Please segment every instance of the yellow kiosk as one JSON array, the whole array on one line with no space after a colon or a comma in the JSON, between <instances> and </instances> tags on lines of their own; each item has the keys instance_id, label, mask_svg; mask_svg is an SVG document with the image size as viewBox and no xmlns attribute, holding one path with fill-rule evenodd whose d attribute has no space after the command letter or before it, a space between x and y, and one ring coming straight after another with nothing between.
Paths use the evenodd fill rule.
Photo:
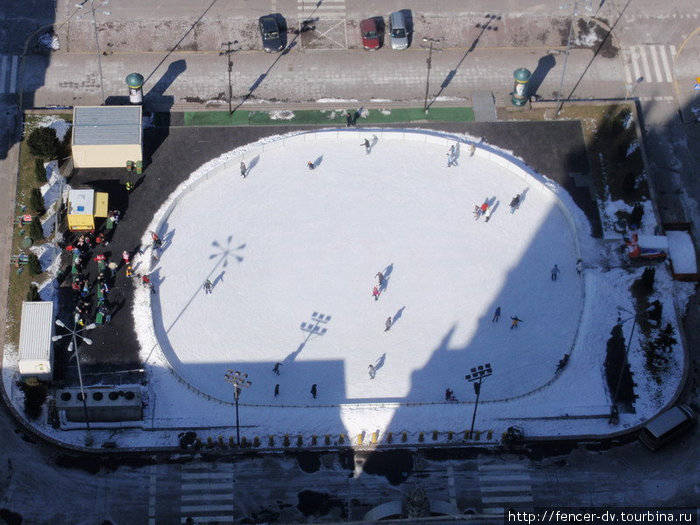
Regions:
<instances>
[{"instance_id":1,"label":"yellow kiosk","mask_svg":"<svg viewBox=\"0 0 700 525\"><path fill-rule=\"evenodd\" d=\"M100 218L106 218L108 215L108 194L95 191L91 189L76 189L69 191L67 214L68 225L69 231L91 231L95 230L95 219Z\"/></svg>"}]
</instances>

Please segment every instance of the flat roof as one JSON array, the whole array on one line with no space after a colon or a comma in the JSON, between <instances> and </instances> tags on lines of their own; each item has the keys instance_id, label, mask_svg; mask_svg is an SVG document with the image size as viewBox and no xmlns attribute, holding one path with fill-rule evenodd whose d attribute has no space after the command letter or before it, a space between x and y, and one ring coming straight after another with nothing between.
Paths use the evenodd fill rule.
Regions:
<instances>
[{"instance_id":1,"label":"flat roof","mask_svg":"<svg viewBox=\"0 0 700 525\"><path fill-rule=\"evenodd\" d=\"M19 355L20 361L25 360L49 360L51 353L51 340L53 325L53 303L49 301L37 301L35 302L23 302L22 309L19 349Z\"/></svg>"},{"instance_id":2,"label":"flat roof","mask_svg":"<svg viewBox=\"0 0 700 525\"><path fill-rule=\"evenodd\" d=\"M73 130L72 141L73 145L108 145L141 144L142 131L141 126L141 106L136 105L132 106L93 106L75 107L73 117Z\"/></svg>"},{"instance_id":3,"label":"flat roof","mask_svg":"<svg viewBox=\"0 0 700 525\"><path fill-rule=\"evenodd\" d=\"M69 196L68 198L69 204L68 215L93 215L95 196L95 191L91 189L73 189L69 191Z\"/></svg>"}]
</instances>

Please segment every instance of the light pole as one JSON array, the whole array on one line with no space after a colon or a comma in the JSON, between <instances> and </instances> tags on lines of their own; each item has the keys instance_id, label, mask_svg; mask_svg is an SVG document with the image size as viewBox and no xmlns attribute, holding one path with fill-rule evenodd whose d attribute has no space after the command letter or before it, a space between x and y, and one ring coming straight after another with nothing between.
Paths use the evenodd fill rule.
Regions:
<instances>
[{"instance_id":1,"label":"light pole","mask_svg":"<svg viewBox=\"0 0 700 525\"><path fill-rule=\"evenodd\" d=\"M69 331L69 334L57 335L52 337L52 341L57 341L67 336L71 335L71 341L68 347L68 352L75 350L75 355L77 364L80 392L84 409L87 434L85 442L85 446L92 446L93 440L90 432L89 417L85 393L83 384L78 347L77 337L90 346L93 341L81 334L82 332L91 330L97 326L93 323L79 329L75 326L71 328L64 324L60 319L56 319L55 323L56 325Z\"/></svg>"},{"instance_id":2,"label":"light pole","mask_svg":"<svg viewBox=\"0 0 700 525\"><path fill-rule=\"evenodd\" d=\"M624 373L626 363L628 362L628 354L630 349L637 320L637 315L618 305L617 307L618 311L623 311L631 315L628 319L622 320L618 317L618 324L622 325L623 324L631 319L633 320L633 324L627 344L623 360L621 364L617 382L612 398L611 411L609 421L609 423L614 424L619 421L619 410L617 404L617 399L621 385L623 373Z\"/></svg>"},{"instance_id":3,"label":"light pole","mask_svg":"<svg viewBox=\"0 0 700 525\"><path fill-rule=\"evenodd\" d=\"M234 385L234 396L236 416L236 427L237 445L240 449L240 435L239 414L238 403L242 388L246 388L251 386L252 382L247 380L248 374L235 370L236 371L229 369L225 375L225 380Z\"/></svg>"},{"instance_id":4,"label":"light pole","mask_svg":"<svg viewBox=\"0 0 700 525\"><path fill-rule=\"evenodd\" d=\"M232 103L232 74L233 64L231 56L236 51L240 50L240 46L238 40L230 41L221 44L222 47L226 45L226 50L221 51L219 54L220 56L227 55L228 71L228 80L229 96L228 96L229 114L232 115L233 114Z\"/></svg>"},{"instance_id":5,"label":"light pole","mask_svg":"<svg viewBox=\"0 0 700 525\"><path fill-rule=\"evenodd\" d=\"M423 37L423 42L429 42L429 55L427 59L427 73L425 93L424 102L424 111L427 116L428 113L428 108L427 101L429 90L429 83L430 73L432 61L432 53L434 44L438 44L441 40L427 37Z\"/></svg>"},{"instance_id":6,"label":"light pole","mask_svg":"<svg viewBox=\"0 0 700 525\"><path fill-rule=\"evenodd\" d=\"M487 377L491 376L493 372L490 363L485 363L487 364L471 368L471 372L465 376L465 379L473 384L474 389L476 396L476 400L471 424L469 437L472 438L474 427L482 381Z\"/></svg>"}]
</instances>

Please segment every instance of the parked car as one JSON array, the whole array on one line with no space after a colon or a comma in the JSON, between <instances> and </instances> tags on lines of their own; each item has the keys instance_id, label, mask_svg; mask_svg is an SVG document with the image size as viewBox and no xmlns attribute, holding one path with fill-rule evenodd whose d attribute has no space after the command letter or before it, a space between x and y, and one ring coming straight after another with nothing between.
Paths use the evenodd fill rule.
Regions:
<instances>
[{"instance_id":1,"label":"parked car","mask_svg":"<svg viewBox=\"0 0 700 525\"><path fill-rule=\"evenodd\" d=\"M374 50L380 48L383 38L380 29L375 18L370 18L360 21L360 30L362 38L362 43L365 50Z\"/></svg>"},{"instance_id":2,"label":"parked car","mask_svg":"<svg viewBox=\"0 0 700 525\"><path fill-rule=\"evenodd\" d=\"M408 31L405 17L403 12L400 11L390 14L390 33L392 49L401 50L408 48Z\"/></svg>"},{"instance_id":3,"label":"parked car","mask_svg":"<svg viewBox=\"0 0 700 525\"><path fill-rule=\"evenodd\" d=\"M275 16L267 15L259 18L259 25L262 41L263 49L267 52L273 52L282 51L286 44L286 34L280 25L279 21Z\"/></svg>"},{"instance_id":4,"label":"parked car","mask_svg":"<svg viewBox=\"0 0 700 525\"><path fill-rule=\"evenodd\" d=\"M686 405L676 405L654 418L644 427L640 433L639 438L642 443L652 450L656 450L681 434L686 432L694 426L696 422L696 415L692 409Z\"/></svg>"}]
</instances>

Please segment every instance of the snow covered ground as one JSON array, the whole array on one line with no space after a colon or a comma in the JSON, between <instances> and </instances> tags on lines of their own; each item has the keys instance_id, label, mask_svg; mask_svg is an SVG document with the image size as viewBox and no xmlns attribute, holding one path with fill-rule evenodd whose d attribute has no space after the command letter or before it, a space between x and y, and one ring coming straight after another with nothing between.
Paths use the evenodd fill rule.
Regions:
<instances>
[{"instance_id":1,"label":"snow covered ground","mask_svg":"<svg viewBox=\"0 0 700 525\"><path fill-rule=\"evenodd\" d=\"M560 186L533 172L510 154L480 143L471 157L468 145L479 139L426 131L364 129L299 133L267 139L230 152L202 167L171 196L150 224L165 243L156 261L148 247L137 262L136 272L150 271L157 293L138 287L133 315L149 377L145 427L154 431L125 430L103 438L137 446L174 444L182 428L201 429L200 436L234 435L233 387L223 377L229 369L247 373L251 384L240 397L241 434L246 438L289 435L351 435L407 431L409 443L418 441L420 432L468 431L476 394L464 377L477 365L491 364L493 374L483 380L475 430L493 430L495 439L512 424L520 424L530 436L604 434L621 430L650 417L672 398L683 367L682 349L677 345L667 383L660 387L646 376L636 337L629 357L640 397L636 414L622 414L620 425L609 425L607 419L578 417L606 414L611 400L603 376L606 341L622 307L634 310L628 287L642 272L621 269L607 242L591 239L586 218ZM657 296L665 304L664 321L676 325L671 295L681 296L675 307L682 309L693 285L673 283L662 266L657 267ZM494 209L489 221L474 218L473 207L487 201ZM373 300L372 289L379 271L386 277L378 300ZM447 169L447 151L458 143L458 165ZM81 442L78 434L45 429L60 439ZM524 195L520 207L512 213L509 204L514 194ZM572 355L564 371L557 373L557 362L567 353ZM445 388L452 388L459 402L445 403ZM578 257L585 261L581 277L574 268ZM240 161L247 164L248 177L240 177ZM212 294L202 288L207 278L213 282ZM556 263L560 271L554 283L550 271ZM377 368L374 380L367 374L370 363ZM501 320L493 322L494 310L501 306ZM369 154L361 144L366 137L372 144ZM512 315L524 321L511 330ZM150 232L145 231L142 245L150 245ZM314 383L318 389L317 399L309 391ZM629 338L631 321L622 328ZM280 376L271 370L280 361Z\"/></svg>"}]
</instances>

